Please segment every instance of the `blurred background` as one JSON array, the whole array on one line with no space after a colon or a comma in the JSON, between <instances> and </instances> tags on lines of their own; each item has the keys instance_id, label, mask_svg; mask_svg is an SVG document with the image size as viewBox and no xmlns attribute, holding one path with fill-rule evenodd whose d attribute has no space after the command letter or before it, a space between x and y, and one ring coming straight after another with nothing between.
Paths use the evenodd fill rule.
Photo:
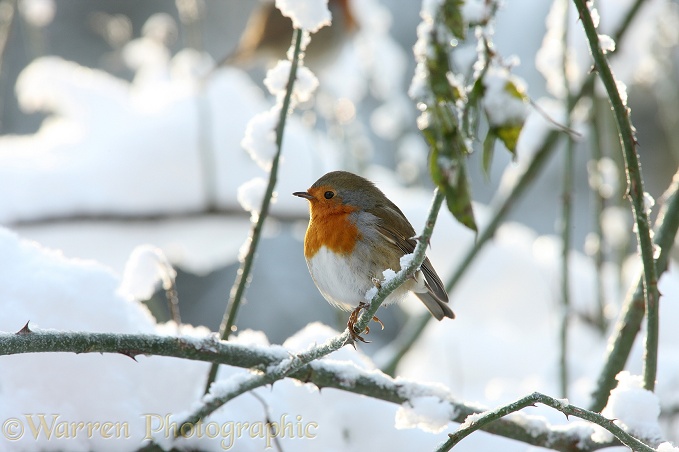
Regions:
<instances>
[{"instance_id":1,"label":"blurred background","mask_svg":"<svg viewBox=\"0 0 679 452\"><path fill-rule=\"evenodd\" d=\"M287 25L275 25L268 3L240 0L115 1L95 0L0 0L0 222L24 237L63 251L66 256L98 260L120 275L133 248L146 242L161 248L177 268L181 320L217 331L238 265L238 253L250 230L250 216L237 202L237 187L254 176L267 177L239 145L249 118L273 104L262 83L267 68L284 55L290 41ZM422 225L432 187L427 175L427 148L416 127L417 110L407 94L415 65L412 53L421 3L407 0L332 1L333 27L313 36L305 64L317 74L321 84L314 100L299 106L289 122L276 200L257 257L250 287L236 325L263 330L276 344L315 319L342 329L347 315L333 310L313 287L302 254L302 240L308 216L306 203L289 195L293 191L304 190L326 171L343 168L370 176L408 213L417 229ZM626 84L648 193L656 200L669 185L679 158L677 91L677 13L674 1L645 1L616 57L616 73ZM617 137L605 99L580 106L594 113L601 136L593 136L586 124L573 124L584 135L575 145L573 249L584 255L596 220L587 166L595 138L604 143L609 206L626 208L610 211L609 231L622 230L623 237L615 242L622 257L635 248ZM553 3L528 0L506 0L497 13L494 28L494 49L505 58L519 57L513 72L525 81L527 94L535 101L554 96L545 78L549 69L535 63L549 33L547 18ZM557 235L562 206L563 149L559 149L508 217L536 236ZM479 151L471 155L468 169L481 226L495 200L507 190L506 174L530 156L519 147L518 163L499 146L488 176L483 173ZM473 237L441 211L446 218L432 242L432 258L444 281ZM571 6L569 40L581 76L589 71L589 54ZM632 0L597 2L604 30L615 30ZM373 338L379 345L393 339L407 315L397 307L380 314L388 329ZM160 322L169 319L162 292L148 302ZM452 294L453 308L459 300Z\"/></svg>"},{"instance_id":2,"label":"blurred background","mask_svg":"<svg viewBox=\"0 0 679 452\"><path fill-rule=\"evenodd\" d=\"M286 54L291 31L267 2L236 0L117 0L0 0L0 224L68 257L98 261L120 276L133 249L146 243L160 248L176 268L181 321L218 330L252 222L238 200L239 187L253 178L268 176L240 145L249 120L275 103L263 84L267 69ZM341 331L348 314L334 310L318 293L305 267L302 242L308 219L307 203L290 193L306 189L327 170L346 169L368 176L400 206L418 231L422 226L433 191L427 168L428 149L416 126L418 110L407 94L415 67L413 55L422 4L408 0L331 0L333 26L314 35L304 61L321 82L313 100L299 104L288 120L275 199L256 258L250 284L236 323L239 331L250 328L265 332L271 343L281 343L310 322L320 321ZM505 224L450 295L457 320L438 324L425 332L426 343L405 358L396 373L412 378L444 382L467 398L494 404L534 390L557 393L558 328L561 317L560 261L566 133L555 153L510 212ZM572 322L571 387L575 401L584 404L594 384L606 341L626 292L639 268L617 132L601 86L593 99L577 104L571 126L581 134L574 147L571 284L576 321ZM592 61L573 7L559 17L560 1L505 0L490 27L495 51L525 83L526 93L545 113L532 109L513 158L499 143L489 173L482 171L482 136L475 143L467 166L478 224L482 230L551 126L543 116L564 124L558 40L566 23L571 90L588 75ZM641 5L611 59L616 77L625 83L648 197L658 201L677 169L679 160L678 10L676 2L665 0L596 0L601 19L600 32L613 35L631 6ZM444 281L448 280L476 237L442 209L428 255ZM663 328L660 382L667 432L676 431L678 372L675 328ZM372 346L359 348L379 363L381 346L390 343L422 306L410 298L401 306L380 309L386 330L371 333ZM603 249L604 325L593 325L589 315L597 304L595 254ZM160 323L171 319L163 290L145 301ZM660 281L670 310L677 273ZM474 29L456 58L475 57ZM642 350L637 346L629 364L638 374ZM38 313L30 319L48 328L57 327ZM664 326L677 320L663 313ZM650 210L652 221L660 208L658 203ZM597 146L603 156L592 157Z\"/></svg>"}]
</instances>

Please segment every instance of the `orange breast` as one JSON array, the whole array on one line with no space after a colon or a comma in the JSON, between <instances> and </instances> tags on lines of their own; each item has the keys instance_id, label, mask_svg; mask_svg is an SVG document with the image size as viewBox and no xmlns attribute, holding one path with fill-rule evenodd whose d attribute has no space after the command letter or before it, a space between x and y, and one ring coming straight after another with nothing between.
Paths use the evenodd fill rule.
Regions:
<instances>
[{"instance_id":1,"label":"orange breast","mask_svg":"<svg viewBox=\"0 0 679 452\"><path fill-rule=\"evenodd\" d=\"M311 208L311 219L305 236L304 251L305 256L308 260L315 255L322 246L326 246L329 250L339 254L347 254L352 252L356 243L361 237L360 232L354 223L349 219L349 215L357 209L354 207L343 205L336 205L332 206L318 203L312 203Z\"/></svg>"}]
</instances>

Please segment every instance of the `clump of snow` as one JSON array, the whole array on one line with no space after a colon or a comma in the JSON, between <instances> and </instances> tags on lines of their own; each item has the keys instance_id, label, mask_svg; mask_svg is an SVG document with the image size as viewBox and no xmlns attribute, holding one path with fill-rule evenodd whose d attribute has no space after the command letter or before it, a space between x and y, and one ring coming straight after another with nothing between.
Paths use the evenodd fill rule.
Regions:
<instances>
[{"instance_id":1,"label":"clump of snow","mask_svg":"<svg viewBox=\"0 0 679 452\"><path fill-rule=\"evenodd\" d=\"M493 65L486 73L483 79L483 83L486 90L483 99L483 105L491 125L497 127L512 125L523 124L528 114L528 104L522 95L518 96L516 92L521 93L525 92L525 84L520 78L512 74L505 67L500 67Z\"/></svg>"},{"instance_id":2,"label":"clump of snow","mask_svg":"<svg viewBox=\"0 0 679 452\"><path fill-rule=\"evenodd\" d=\"M673 446L670 442L664 442L660 444L659 444L657 449L655 449L659 452L679 452L679 447L677 447Z\"/></svg>"},{"instance_id":3,"label":"clump of snow","mask_svg":"<svg viewBox=\"0 0 679 452\"><path fill-rule=\"evenodd\" d=\"M647 192L643 192L643 201L644 209L647 215L650 215L652 209L655 205L655 200L651 194Z\"/></svg>"},{"instance_id":4,"label":"clump of snow","mask_svg":"<svg viewBox=\"0 0 679 452\"><path fill-rule=\"evenodd\" d=\"M659 399L656 394L643 388L643 380L641 376L633 375L627 371L622 371L616 377L619 386L612 390L607 404L602 412L603 416L611 419L629 433L640 438L655 440L662 438L662 432L658 423L658 417L660 413Z\"/></svg>"},{"instance_id":5,"label":"clump of snow","mask_svg":"<svg viewBox=\"0 0 679 452\"><path fill-rule=\"evenodd\" d=\"M264 178L256 177L241 185L238 189L237 198L243 208L247 211L254 215L258 215L265 195L268 183Z\"/></svg>"},{"instance_id":6,"label":"clump of snow","mask_svg":"<svg viewBox=\"0 0 679 452\"><path fill-rule=\"evenodd\" d=\"M312 33L316 32L321 28L331 23L331 14L327 6L328 0L276 0L275 4L284 16L289 17L292 21L295 28L307 30Z\"/></svg>"},{"instance_id":7,"label":"clump of snow","mask_svg":"<svg viewBox=\"0 0 679 452\"><path fill-rule=\"evenodd\" d=\"M627 87L625 83L621 80L616 78L615 82L617 90L623 104L623 105L627 105L628 96L627 91Z\"/></svg>"},{"instance_id":8,"label":"clump of snow","mask_svg":"<svg viewBox=\"0 0 679 452\"><path fill-rule=\"evenodd\" d=\"M444 430L455 415L455 409L447 402L432 396L426 396L413 398L401 405L396 413L395 420L395 427L398 429L406 429L419 428L427 432L436 434Z\"/></svg>"},{"instance_id":9,"label":"clump of snow","mask_svg":"<svg viewBox=\"0 0 679 452\"><path fill-rule=\"evenodd\" d=\"M271 94L276 96L280 102L285 94L291 68L291 60L279 60L277 64L268 71L264 80L264 84ZM302 103L308 101L312 96L319 84L318 80L311 70L301 64L297 68L295 81L293 87L292 100L296 103Z\"/></svg>"},{"instance_id":10,"label":"clump of snow","mask_svg":"<svg viewBox=\"0 0 679 452\"><path fill-rule=\"evenodd\" d=\"M600 34L598 35L599 41L599 43L604 54L607 53L615 51L615 47L616 45L614 39L609 36L605 34Z\"/></svg>"},{"instance_id":11,"label":"clump of snow","mask_svg":"<svg viewBox=\"0 0 679 452\"><path fill-rule=\"evenodd\" d=\"M280 106L276 105L268 110L257 114L249 121L246 127L244 136L241 142L241 146L245 149L254 161L264 170L269 171L271 167L273 159L277 151L276 142L276 129L280 116Z\"/></svg>"},{"instance_id":12,"label":"clump of snow","mask_svg":"<svg viewBox=\"0 0 679 452\"><path fill-rule=\"evenodd\" d=\"M378 288L376 287L371 287L366 293L364 297L366 301L371 302L373 298L374 298L378 291Z\"/></svg>"},{"instance_id":13,"label":"clump of snow","mask_svg":"<svg viewBox=\"0 0 679 452\"><path fill-rule=\"evenodd\" d=\"M176 277L176 272L161 249L149 244L136 247L131 254L125 266L119 292L138 300L148 300L156 290L158 283L161 283L164 290L169 290L174 285L174 281Z\"/></svg>"}]
</instances>

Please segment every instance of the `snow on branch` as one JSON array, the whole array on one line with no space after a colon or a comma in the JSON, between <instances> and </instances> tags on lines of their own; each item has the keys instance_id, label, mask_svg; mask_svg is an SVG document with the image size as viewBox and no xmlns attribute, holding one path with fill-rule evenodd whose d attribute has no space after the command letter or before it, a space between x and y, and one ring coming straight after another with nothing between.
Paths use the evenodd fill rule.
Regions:
<instances>
[{"instance_id":1,"label":"snow on branch","mask_svg":"<svg viewBox=\"0 0 679 452\"><path fill-rule=\"evenodd\" d=\"M491 433L535 445L563 451L584 450L596 450L620 444L615 438L597 442L592 439L595 430L590 424L574 423L568 426L553 426L545 420L538 422L519 413L507 418L494 420L485 407L459 401L447 388L439 384L427 384L400 378L392 378L377 370L363 369L350 362L317 359L329 350L342 345L348 336L347 331L323 344L293 357L281 346L254 346L216 340L215 335L203 338L160 336L140 334L124 334L52 331L42 330L35 331L25 328L17 333L0 333L0 355L54 352L95 353L119 353L133 358L140 355L156 355L218 363L256 370L259 374L253 373L239 384L223 389L232 394L239 390L246 390L269 376L285 374L304 383L311 383L320 388L329 387L417 409L418 401L431 398L449 406L450 421L461 423L468 421L463 428L473 427ZM521 400L525 407L537 402L552 406L569 415L586 411L540 394L533 394ZM601 415L596 415L604 424L609 425ZM616 429L606 429L615 435L619 433ZM518 409L515 402L511 407Z\"/></svg>"}]
</instances>

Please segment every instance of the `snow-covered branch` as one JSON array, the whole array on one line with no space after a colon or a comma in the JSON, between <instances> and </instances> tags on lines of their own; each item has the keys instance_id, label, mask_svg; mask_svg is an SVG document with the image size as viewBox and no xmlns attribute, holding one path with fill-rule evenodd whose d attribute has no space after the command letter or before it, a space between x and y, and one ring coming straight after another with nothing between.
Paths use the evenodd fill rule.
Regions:
<instances>
[{"instance_id":1,"label":"snow-covered branch","mask_svg":"<svg viewBox=\"0 0 679 452\"><path fill-rule=\"evenodd\" d=\"M471 415L454 434L449 435L449 439L436 450L441 451L448 451L468 435L510 414L515 413L522 409L539 403L544 404L561 412L568 416L574 416L596 424L604 428L613 434L624 444L636 451L645 452L654 452L654 449L631 435L613 421L597 413L582 409L569 403L567 399L556 399L540 393L536 392L495 410L486 412L479 415ZM591 446L581 449L582 445L576 445L577 450L594 450ZM552 447L548 444L543 447Z\"/></svg>"},{"instance_id":2,"label":"snow-covered branch","mask_svg":"<svg viewBox=\"0 0 679 452\"><path fill-rule=\"evenodd\" d=\"M100 333L46 331L31 331L26 327L17 333L0 333L0 355L28 353L62 352L85 353L119 353L133 358L140 355L154 355L212 362L256 370L252 378L245 378L252 383L223 389L234 395L238 387L241 391L252 389L253 384L268 380L275 381L274 376L282 375L315 385L320 388L333 388L411 407L416 399L431 397L450 405L451 421L462 423L471 415L486 412L486 408L460 401L445 387L435 384L426 384L399 378L394 379L379 371L362 369L351 363L316 358L334 348L342 345L348 336L347 331L324 344L291 358L287 350L280 346L258 347L219 341L212 337L202 338ZM619 444L615 439L596 443L590 438L594 431L590 426L577 425L567 428L551 426L546 420L540 423L528 422L521 414L482 425L481 430L530 444L563 451L584 450L595 450Z\"/></svg>"}]
</instances>

